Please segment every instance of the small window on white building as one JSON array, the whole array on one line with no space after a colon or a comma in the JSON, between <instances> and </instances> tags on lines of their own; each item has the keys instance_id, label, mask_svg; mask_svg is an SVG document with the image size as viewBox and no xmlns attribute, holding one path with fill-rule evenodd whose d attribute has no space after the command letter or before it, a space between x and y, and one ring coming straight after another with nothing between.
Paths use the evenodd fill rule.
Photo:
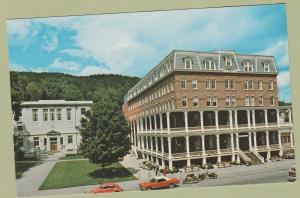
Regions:
<instances>
[{"instance_id":1,"label":"small window on white building","mask_svg":"<svg viewBox=\"0 0 300 198\"><path fill-rule=\"evenodd\" d=\"M187 108L187 97L183 97L182 100L182 108Z\"/></svg>"},{"instance_id":2,"label":"small window on white building","mask_svg":"<svg viewBox=\"0 0 300 198\"><path fill-rule=\"evenodd\" d=\"M34 121L38 121L38 109L32 109L32 120Z\"/></svg>"},{"instance_id":3,"label":"small window on white building","mask_svg":"<svg viewBox=\"0 0 300 198\"><path fill-rule=\"evenodd\" d=\"M197 79L193 79L192 82L192 89L197 89Z\"/></svg>"},{"instance_id":4,"label":"small window on white building","mask_svg":"<svg viewBox=\"0 0 300 198\"><path fill-rule=\"evenodd\" d=\"M34 137L33 139L33 143L35 147L38 146L39 146L39 137Z\"/></svg>"},{"instance_id":5,"label":"small window on white building","mask_svg":"<svg viewBox=\"0 0 300 198\"><path fill-rule=\"evenodd\" d=\"M66 110L66 114L67 120L71 120L71 108L67 108Z\"/></svg>"},{"instance_id":6,"label":"small window on white building","mask_svg":"<svg viewBox=\"0 0 300 198\"><path fill-rule=\"evenodd\" d=\"M43 109L43 119L44 121L48 121L48 109Z\"/></svg>"},{"instance_id":7,"label":"small window on white building","mask_svg":"<svg viewBox=\"0 0 300 198\"><path fill-rule=\"evenodd\" d=\"M274 106L275 104L275 100L274 96L271 96L270 99L270 106Z\"/></svg>"},{"instance_id":8,"label":"small window on white building","mask_svg":"<svg viewBox=\"0 0 300 198\"><path fill-rule=\"evenodd\" d=\"M243 63L244 69L244 71L253 71L253 64L252 64L248 61Z\"/></svg>"},{"instance_id":9,"label":"small window on white building","mask_svg":"<svg viewBox=\"0 0 300 198\"><path fill-rule=\"evenodd\" d=\"M230 57L225 57L225 66L232 66L232 58Z\"/></svg>"},{"instance_id":10,"label":"small window on white building","mask_svg":"<svg viewBox=\"0 0 300 198\"><path fill-rule=\"evenodd\" d=\"M73 142L73 136L72 135L68 135L68 144L72 144Z\"/></svg>"},{"instance_id":11,"label":"small window on white building","mask_svg":"<svg viewBox=\"0 0 300 198\"><path fill-rule=\"evenodd\" d=\"M61 120L61 109L57 109L56 111L57 115L57 120Z\"/></svg>"},{"instance_id":12,"label":"small window on white building","mask_svg":"<svg viewBox=\"0 0 300 198\"><path fill-rule=\"evenodd\" d=\"M55 109L50 109L50 120L53 121L55 120Z\"/></svg>"},{"instance_id":13,"label":"small window on white building","mask_svg":"<svg viewBox=\"0 0 300 198\"><path fill-rule=\"evenodd\" d=\"M208 61L204 61L204 64L205 70L216 70L216 66L217 66L215 61L211 60L206 60Z\"/></svg>"},{"instance_id":14,"label":"small window on white building","mask_svg":"<svg viewBox=\"0 0 300 198\"><path fill-rule=\"evenodd\" d=\"M198 97L193 97L193 105L194 107L198 107L199 103L198 105Z\"/></svg>"},{"instance_id":15,"label":"small window on white building","mask_svg":"<svg viewBox=\"0 0 300 198\"><path fill-rule=\"evenodd\" d=\"M182 89L186 89L186 80L181 80L181 87Z\"/></svg>"}]
</instances>

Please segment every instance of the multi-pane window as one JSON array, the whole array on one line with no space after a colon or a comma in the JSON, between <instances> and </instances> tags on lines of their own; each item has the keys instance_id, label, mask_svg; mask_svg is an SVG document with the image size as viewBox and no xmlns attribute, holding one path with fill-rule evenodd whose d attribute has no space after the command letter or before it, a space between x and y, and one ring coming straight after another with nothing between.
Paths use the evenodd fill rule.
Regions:
<instances>
[{"instance_id":1,"label":"multi-pane window","mask_svg":"<svg viewBox=\"0 0 300 198\"><path fill-rule=\"evenodd\" d=\"M235 81L234 80L230 80L226 79L225 82L225 89L228 90L234 90L235 88Z\"/></svg>"},{"instance_id":2,"label":"multi-pane window","mask_svg":"<svg viewBox=\"0 0 300 198\"><path fill-rule=\"evenodd\" d=\"M271 96L270 99L270 106L274 106L275 102L275 100L274 96Z\"/></svg>"},{"instance_id":3,"label":"multi-pane window","mask_svg":"<svg viewBox=\"0 0 300 198\"><path fill-rule=\"evenodd\" d=\"M259 100L258 102L259 106L263 106L263 96L261 96L260 95Z\"/></svg>"},{"instance_id":4,"label":"multi-pane window","mask_svg":"<svg viewBox=\"0 0 300 198\"><path fill-rule=\"evenodd\" d=\"M216 70L216 62L211 60L206 60L208 61L204 61L204 65L206 70Z\"/></svg>"},{"instance_id":5,"label":"multi-pane window","mask_svg":"<svg viewBox=\"0 0 300 198\"><path fill-rule=\"evenodd\" d=\"M194 79L192 81L192 89L197 89L197 81L198 80Z\"/></svg>"},{"instance_id":6,"label":"multi-pane window","mask_svg":"<svg viewBox=\"0 0 300 198\"><path fill-rule=\"evenodd\" d=\"M57 115L57 120L61 120L61 109L57 109L56 111Z\"/></svg>"},{"instance_id":7,"label":"multi-pane window","mask_svg":"<svg viewBox=\"0 0 300 198\"><path fill-rule=\"evenodd\" d=\"M48 121L48 109L43 109L43 119L44 121Z\"/></svg>"},{"instance_id":8,"label":"multi-pane window","mask_svg":"<svg viewBox=\"0 0 300 198\"><path fill-rule=\"evenodd\" d=\"M71 108L67 108L66 110L66 114L67 120L71 120Z\"/></svg>"},{"instance_id":9,"label":"multi-pane window","mask_svg":"<svg viewBox=\"0 0 300 198\"><path fill-rule=\"evenodd\" d=\"M245 106L250 106L250 98L251 97L247 96L245 98Z\"/></svg>"},{"instance_id":10,"label":"multi-pane window","mask_svg":"<svg viewBox=\"0 0 300 198\"><path fill-rule=\"evenodd\" d=\"M264 72L270 72L270 64L269 63L265 63L263 64Z\"/></svg>"},{"instance_id":11,"label":"multi-pane window","mask_svg":"<svg viewBox=\"0 0 300 198\"><path fill-rule=\"evenodd\" d=\"M193 105L194 107L198 107L198 97L193 97Z\"/></svg>"},{"instance_id":12,"label":"multi-pane window","mask_svg":"<svg viewBox=\"0 0 300 198\"><path fill-rule=\"evenodd\" d=\"M257 83L257 88L258 90L262 90L263 88L263 83L260 79Z\"/></svg>"},{"instance_id":13,"label":"multi-pane window","mask_svg":"<svg viewBox=\"0 0 300 198\"><path fill-rule=\"evenodd\" d=\"M249 62L244 62L243 65L244 67L244 71L253 71L253 64L252 64Z\"/></svg>"},{"instance_id":14,"label":"multi-pane window","mask_svg":"<svg viewBox=\"0 0 300 198\"><path fill-rule=\"evenodd\" d=\"M269 80L269 90L273 90L274 86L273 88L273 80Z\"/></svg>"},{"instance_id":15,"label":"multi-pane window","mask_svg":"<svg viewBox=\"0 0 300 198\"><path fill-rule=\"evenodd\" d=\"M181 80L181 87L182 89L186 89L186 80Z\"/></svg>"},{"instance_id":16,"label":"multi-pane window","mask_svg":"<svg viewBox=\"0 0 300 198\"><path fill-rule=\"evenodd\" d=\"M50 120L53 121L55 120L55 109L50 109Z\"/></svg>"},{"instance_id":17,"label":"multi-pane window","mask_svg":"<svg viewBox=\"0 0 300 198\"><path fill-rule=\"evenodd\" d=\"M250 106L255 106L255 100L254 96L251 96L250 99Z\"/></svg>"},{"instance_id":18,"label":"multi-pane window","mask_svg":"<svg viewBox=\"0 0 300 198\"><path fill-rule=\"evenodd\" d=\"M183 97L182 100L182 108L186 108L187 106L187 97Z\"/></svg>"},{"instance_id":19,"label":"multi-pane window","mask_svg":"<svg viewBox=\"0 0 300 198\"><path fill-rule=\"evenodd\" d=\"M208 96L206 102L207 102L206 106L209 107L216 107L217 105L217 97L215 96L211 97L210 95L209 98Z\"/></svg>"},{"instance_id":20,"label":"multi-pane window","mask_svg":"<svg viewBox=\"0 0 300 198\"><path fill-rule=\"evenodd\" d=\"M252 80L248 80L244 82L244 89L247 90L253 90L253 81Z\"/></svg>"},{"instance_id":21,"label":"multi-pane window","mask_svg":"<svg viewBox=\"0 0 300 198\"><path fill-rule=\"evenodd\" d=\"M232 66L232 58L230 57L225 57L225 65L228 66Z\"/></svg>"},{"instance_id":22,"label":"multi-pane window","mask_svg":"<svg viewBox=\"0 0 300 198\"><path fill-rule=\"evenodd\" d=\"M34 137L33 140L34 146L39 146L39 137Z\"/></svg>"},{"instance_id":23,"label":"multi-pane window","mask_svg":"<svg viewBox=\"0 0 300 198\"><path fill-rule=\"evenodd\" d=\"M34 121L38 121L38 109L32 109L32 120Z\"/></svg>"},{"instance_id":24,"label":"multi-pane window","mask_svg":"<svg viewBox=\"0 0 300 198\"><path fill-rule=\"evenodd\" d=\"M226 96L226 107L236 106L236 100L235 96Z\"/></svg>"},{"instance_id":25,"label":"multi-pane window","mask_svg":"<svg viewBox=\"0 0 300 198\"><path fill-rule=\"evenodd\" d=\"M72 135L68 135L68 144L72 144L73 142L73 136Z\"/></svg>"},{"instance_id":26,"label":"multi-pane window","mask_svg":"<svg viewBox=\"0 0 300 198\"><path fill-rule=\"evenodd\" d=\"M185 68L187 69L191 69L192 67L192 60L188 59L186 60L185 61Z\"/></svg>"},{"instance_id":27,"label":"multi-pane window","mask_svg":"<svg viewBox=\"0 0 300 198\"><path fill-rule=\"evenodd\" d=\"M212 80L208 79L206 80L205 81L205 85L206 89L216 89L216 80Z\"/></svg>"}]
</instances>

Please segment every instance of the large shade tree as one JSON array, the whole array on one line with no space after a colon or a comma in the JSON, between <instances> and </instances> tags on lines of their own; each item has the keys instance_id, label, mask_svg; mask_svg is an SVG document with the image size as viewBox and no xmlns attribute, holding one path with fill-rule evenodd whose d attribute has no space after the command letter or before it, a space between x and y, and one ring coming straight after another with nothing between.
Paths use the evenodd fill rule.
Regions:
<instances>
[{"instance_id":1,"label":"large shade tree","mask_svg":"<svg viewBox=\"0 0 300 198\"><path fill-rule=\"evenodd\" d=\"M103 168L108 165L112 163L120 161L128 152L130 148L129 127L122 113L120 103L120 98L116 91L110 90L109 89L105 90L100 89L95 93L94 102L95 102L90 111L86 111L86 116L81 121L82 125L80 131L81 131L82 139L79 149L83 156L88 158L91 162L97 164L101 164Z\"/></svg>"}]
</instances>

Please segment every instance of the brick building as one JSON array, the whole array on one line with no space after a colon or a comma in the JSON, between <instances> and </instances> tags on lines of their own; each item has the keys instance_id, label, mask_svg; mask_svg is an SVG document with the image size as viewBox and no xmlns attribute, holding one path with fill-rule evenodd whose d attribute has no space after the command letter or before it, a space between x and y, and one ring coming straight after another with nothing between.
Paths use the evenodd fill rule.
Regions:
<instances>
[{"instance_id":1,"label":"brick building","mask_svg":"<svg viewBox=\"0 0 300 198\"><path fill-rule=\"evenodd\" d=\"M278 73L273 56L249 55L236 54L232 51L199 52L193 51L176 51L172 52L166 57L138 82L134 87L129 90L124 99L123 111L132 128L131 133L132 149L136 154L141 153L144 158L154 162L158 162L161 167L170 166L168 168L188 166L192 164L202 165L208 163L219 163L223 161L262 163L275 156L280 156L286 150L293 148L292 112L290 106L279 106L278 95L278 87L276 78Z\"/></svg>"}]
</instances>

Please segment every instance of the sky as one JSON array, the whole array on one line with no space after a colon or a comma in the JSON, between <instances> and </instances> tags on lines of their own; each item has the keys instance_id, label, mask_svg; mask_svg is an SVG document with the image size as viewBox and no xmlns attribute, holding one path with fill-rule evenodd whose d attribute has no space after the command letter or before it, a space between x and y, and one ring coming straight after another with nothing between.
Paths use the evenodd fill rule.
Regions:
<instances>
[{"instance_id":1,"label":"sky","mask_svg":"<svg viewBox=\"0 0 300 198\"><path fill-rule=\"evenodd\" d=\"M291 102L290 79L288 53L288 42L285 4L218 8L146 12L61 17L23 19L16 19L7 21L10 70L19 71L48 72L61 72L79 76L103 73L110 73L142 77L173 50L190 50L201 51L232 50L237 53L270 55L274 56L279 71L278 80L280 100Z\"/></svg>"}]
</instances>

